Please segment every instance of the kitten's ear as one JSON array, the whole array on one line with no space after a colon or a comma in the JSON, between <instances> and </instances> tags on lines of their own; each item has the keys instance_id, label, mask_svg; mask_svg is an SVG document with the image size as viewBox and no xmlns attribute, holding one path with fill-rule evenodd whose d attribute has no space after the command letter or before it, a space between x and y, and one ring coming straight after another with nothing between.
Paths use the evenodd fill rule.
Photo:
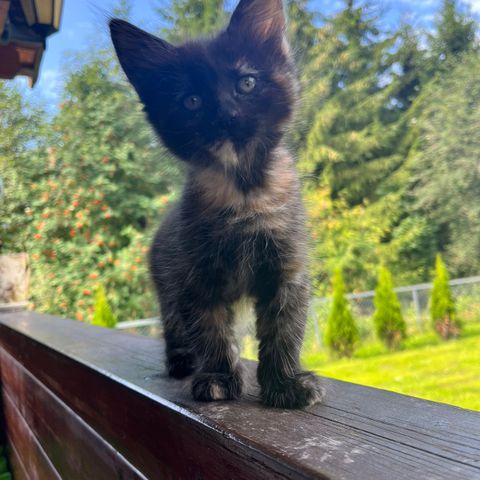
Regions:
<instances>
[{"instance_id":1,"label":"kitten's ear","mask_svg":"<svg viewBox=\"0 0 480 480\"><path fill-rule=\"evenodd\" d=\"M281 38L286 28L286 22L283 7L282 0L241 0L234 12L227 30L230 33L234 35L244 35L249 38L263 42L273 38Z\"/></svg>"},{"instance_id":2,"label":"kitten's ear","mask_svg":"<svg viewBox=\"0 0 480 480\"><path fill-rule=\"evenodd\" d=\"M176 53L176 48L167 42L144 31L123 20L117 19L112 19L109 23L111 36L118 58L123 69L129 80L142 98L142 94L149 90L152 86L153 75L155 71L173 59Z\"/></svg>"}]
</instances>

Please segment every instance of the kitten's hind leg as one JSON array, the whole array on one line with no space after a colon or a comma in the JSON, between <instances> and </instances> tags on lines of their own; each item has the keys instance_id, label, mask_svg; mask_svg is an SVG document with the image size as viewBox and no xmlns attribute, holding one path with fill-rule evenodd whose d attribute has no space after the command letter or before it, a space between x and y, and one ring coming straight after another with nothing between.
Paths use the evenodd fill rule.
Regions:
<instances>
[{"instance_id":1,"label":"kitten's hind leg","mask_svg":"<svg viewBox=\"0 0 480 480\"><path fill-rule=\"evenodd\" d=\"M261 389L262 402L269 406L283 408L301 408L320 402L323 396L323 390L319 385L318 378L310 372L302 372L299 357L305 329L308 301L308 284L306 280L302 280L281 285L275 291L260 297L257 304L257 334L260 342L259 351L259 364L257 372L257 376Z\"/></svg>"},{"instance_id":2,"label":"kitten's hind leg","mask_svg":"<svg viewBox=\"0 0 480 480\"><path fill-rule=\"evenodd\" d=\"M189 329L189 335L195 347L195 352L200 362L200 368L193 380L192 387L192 394L195 399L201 401L227 400L239 398L242 390L242 379L240 365L238 359L238 348L235 343L233 331L233 314L229 306L218 305L203 309L195 309L192 322Z\"/></svg>"},{"instance_id":3,"label":"kitten's hind leg","mask_svg":"<svg viewBox=\"0 0 480 480\"><path fill-rule=\"evenodd\" d=\"M166 344L166 365L169 376L176 379L182 379L192 374L196 368L196 358L191 348L188 347L188 339L180 315L176 312L174 308L170 308L162 307L162 319L164 330L164 337Z\"/></svg>"}]
</instances>

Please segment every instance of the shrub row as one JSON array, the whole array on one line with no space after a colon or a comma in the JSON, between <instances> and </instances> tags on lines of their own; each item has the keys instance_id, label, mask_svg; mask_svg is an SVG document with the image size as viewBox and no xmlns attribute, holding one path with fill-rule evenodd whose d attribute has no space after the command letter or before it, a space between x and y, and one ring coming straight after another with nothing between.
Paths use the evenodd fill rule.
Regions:
<instances>
[{"instance_id":1,"label":"shrub row","mask_svg":"<svg viewBox=\"0 0 480 480\"><path fill-rule=\"evenodd\" d=\"M392 276L389 270L383 264L378 271L378 277L374 300L375 310L373 317L376 336L391 350L398 348L407 335L406 324L402 314L399 300L394 288ZM342 270L338 268L333 279L333 288L332 305L328 318L324 341L334 355L341 356L351 356L359 340L359 333L346 296ZM432 326L438 335L445 340L457 337L460 332L461 324L456 313L455 302L449 284L449 275L446 267L440 255L437 255L432 289L430 299L430 314Z\"/></svg>"}]
</instances>

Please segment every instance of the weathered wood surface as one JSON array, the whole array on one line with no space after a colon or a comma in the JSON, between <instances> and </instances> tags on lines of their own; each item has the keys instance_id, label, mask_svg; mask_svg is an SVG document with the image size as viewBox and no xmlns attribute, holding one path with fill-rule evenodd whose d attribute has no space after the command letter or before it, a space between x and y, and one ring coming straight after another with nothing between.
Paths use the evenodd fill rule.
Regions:
<instances>
[{"instance_id":1,"label":"weathered wood surface","mask_svg":"<svg viewBox=\"0 0 480 480\"><path fill-rule=\"evenodd\" d=\"M90 478L96 464L104 473L96 478L203 479L314 479L480 480L480 413L328 379L323 380L326 391L325 402L306 411L288 411L263 408L258 401L258 390L254 382L254 364L244 364L252 384L240 402L197 403L190 399L188 383L168 380L163 367L162 342L28 312L0 314L0 341L3 393L21 415L61 478ZM24 454L18 450L14 463Z\"/></svg>"}]
</instances>

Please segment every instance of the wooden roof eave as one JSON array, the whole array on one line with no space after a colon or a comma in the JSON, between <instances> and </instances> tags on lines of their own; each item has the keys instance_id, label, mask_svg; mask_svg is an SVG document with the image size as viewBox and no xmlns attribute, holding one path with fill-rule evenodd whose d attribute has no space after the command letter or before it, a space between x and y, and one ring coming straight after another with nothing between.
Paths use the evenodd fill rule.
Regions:
<instances>
[{"instance_id":1,"label":"wooden roof eave","mask_svg":"<svg viewBox=\"0 0 480 480\"><path fill-rule=\"evenodd\" d=\"M4 29L7 18L10 5L10 0L0 0L0 37L3 33Z\"/></svg>"},{"instance_id":2,"label":"wooden roof eave","mask_svg":"<svg viewBox=\"0 0 480 480\"><path fill-rule=\"evenodd\" d=\"M26 63L20 63L17 75L24 75L28 77L30 87L34 86L38 77L39 69L44 50L45 50L45 41L44 37L34 32L28 27L21 25L17 25L10 23L8 27L9 31L7 36L15 39L9 42L9 38L4 39L6 44L15 46L18 49L27 49L34 53L34 58L32 62ZM0 42L1 46L4 42Z\"/></svg>"}]
</instances>

